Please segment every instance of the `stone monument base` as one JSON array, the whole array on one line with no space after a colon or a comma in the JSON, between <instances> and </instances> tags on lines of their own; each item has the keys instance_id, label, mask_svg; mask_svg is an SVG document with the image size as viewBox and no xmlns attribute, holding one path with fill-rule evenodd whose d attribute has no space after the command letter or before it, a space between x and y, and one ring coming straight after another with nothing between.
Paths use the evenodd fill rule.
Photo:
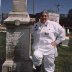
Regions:
<instances>
[{"instance_id":1,"label":"stone monument base","mask_svg":"<svg viewBox=\"0 0 72 72\"><path fill-rule=\"evenodd\" d=\"M15 69L16 65L13 60L6 60L2 66L2 72L13 72Z\"/></svg>"}]
</instances>

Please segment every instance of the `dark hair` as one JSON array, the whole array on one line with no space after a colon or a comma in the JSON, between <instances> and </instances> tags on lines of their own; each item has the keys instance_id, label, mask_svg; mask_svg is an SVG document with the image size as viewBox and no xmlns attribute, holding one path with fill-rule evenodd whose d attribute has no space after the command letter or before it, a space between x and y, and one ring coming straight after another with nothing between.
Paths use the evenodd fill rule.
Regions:
<instances>
[{"instance_id":1,"label":"dark hair","mask_svg":"<svg viewBox=\"0 0 72 72\"><path fill-rule=\"evenodd\" d=\"M48 11L45 10L40 13L40 16L41 18L42 14L46 13L48 16Z\"/></svg>"}]
</instances>

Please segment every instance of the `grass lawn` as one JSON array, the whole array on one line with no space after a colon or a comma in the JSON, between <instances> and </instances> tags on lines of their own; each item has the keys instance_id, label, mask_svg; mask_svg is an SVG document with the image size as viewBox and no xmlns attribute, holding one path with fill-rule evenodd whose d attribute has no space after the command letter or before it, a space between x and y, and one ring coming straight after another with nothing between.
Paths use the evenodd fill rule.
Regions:
<instances>
[{"instance_id":1,"label":"grass lawn","mask_svg":"<svg viewBox=\"0 0 72 72\"><path fill-rule=\"evenodd\" d=\"M69 47L60 46L58 49L59 56L56 58L56 71L54 72L72 72L72 38L70 38L69 45Z\"/></svg>"},{"instance_id":2,"label":"grass lawn","mask_svg":"<svg viewBox=\"0 0 72 72\"><path fill-rule=\"evenodd\" d=\"M6 47L5 49L6 39L6 34L1 32L0 33L0 72L1 72L2 65L5 60L5 56L6 54L5 55L6 51L5 53Z\"/></svg>"},{"instance_id":3,"label":"grass lawn","mask_svg":"<svg viewBox=\"0 0 72 72\"><path fill-rule=\"evenodd\" d=\"M70 38L69 45L69 47L66 47L60 46L58 49L59 56L57 57L55 62L56 64L55 72L72 72L72 38ZM1 72L2 63L5 61L5 52L6 54L5 49L6 39L5 41L6 37L5 33L0 33L0 72Z\"/></svg>"}]
</instances>

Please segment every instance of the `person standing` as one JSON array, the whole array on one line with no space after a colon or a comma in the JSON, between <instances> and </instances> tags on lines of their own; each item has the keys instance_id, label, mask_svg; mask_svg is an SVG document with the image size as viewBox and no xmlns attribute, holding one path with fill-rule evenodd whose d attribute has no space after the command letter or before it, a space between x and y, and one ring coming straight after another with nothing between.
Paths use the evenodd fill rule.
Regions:
<instances>
[{"instance_id":1,"label":"person standing","mask_svg":"<svg viewBox=\"0 0 72 72\"><path fill-rule=\"evenodd\" d=\"M48 18L48 12L46 11L44 11L40 13L40 21L34 24L33 29L32 27L32 32L33 38L34 40L32 45L33 53L32 59L33 63L36 68L37 69L33 72L40 72L42 63L44 64L44 68L46 72L54 72L55 68L55 63L54 65L55 57L57 57L58 56L57 47L58 44L65 40L65 31L61 25L53 21L50 21Z\"/></svg>"}]
</instances>

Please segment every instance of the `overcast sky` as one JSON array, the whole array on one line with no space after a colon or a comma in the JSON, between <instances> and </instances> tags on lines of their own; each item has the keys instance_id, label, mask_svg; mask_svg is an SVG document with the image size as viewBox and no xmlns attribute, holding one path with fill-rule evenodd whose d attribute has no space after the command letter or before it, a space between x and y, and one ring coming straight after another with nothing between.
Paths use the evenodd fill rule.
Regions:
<instances>
[{"instance_id":1,"label":"overcast sky","mask_svg":"<svg viewBox=\"0 0 72 72\"><path fill-rule=\"evenodd\" d=\"M52 10L57 11L57 6L55 6L59 3L60 4L59 11L61 13L67 14L68 12L72 7L72 0L34 0L34 12L36 13L40 12L44 10ZM2 12L8 12L12 11L12 0L2 0L1 4L2 10L1 8ZM29 13L33 13L33 0L28 0L27 6L28 10Z\"/></svg>"}]
</instances>

